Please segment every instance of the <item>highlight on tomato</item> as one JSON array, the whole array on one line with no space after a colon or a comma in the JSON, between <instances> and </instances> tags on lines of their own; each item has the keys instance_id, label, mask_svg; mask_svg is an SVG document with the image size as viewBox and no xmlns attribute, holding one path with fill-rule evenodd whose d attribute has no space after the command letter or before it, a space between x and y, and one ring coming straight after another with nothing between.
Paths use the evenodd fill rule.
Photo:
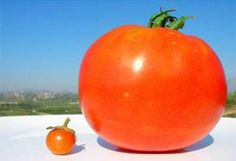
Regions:
<instances>
[{"instance_id":1,"label":"highlight on tomato","mask_svg":"<svg viewBox=\"0 0 236 161\"><path fill-rule=\"evenodd\" d=\"M67 127L70 120L71 119L67 118L66 119L63 125L61 126L57 126L53 127L51 126L46 129L51 129L51 130L47 135L46 140L46 144L49 150L53 153L58 155L62 155L69 154L73 149L75 147L76 139L75 131L72 129Z\"/></svg>"},{"instance_id":2,"label":"highlight on tomato","mask_svg":"<svg viewBox=\"0 0 236 161\"><path fill-rule=\"evenodd\" d=\"M162 12L153 15L150 19L148 26L134 25L126 25L118 27L106 33L93 43L87 51L82 61L79 76L79 93L81 106L84 114L89 124L101 138L118 147L131 150L142 151L167 151L181 149L196 143L205 137L215 126L224 111L226 99L226 84L224 71L220 61L215 52L205 41L196 36L184 34L178 30L184 26L186 20L193 17L185 16L178 18L170 14L173 10L161 11Z\"/></svg>"}]
</instances>

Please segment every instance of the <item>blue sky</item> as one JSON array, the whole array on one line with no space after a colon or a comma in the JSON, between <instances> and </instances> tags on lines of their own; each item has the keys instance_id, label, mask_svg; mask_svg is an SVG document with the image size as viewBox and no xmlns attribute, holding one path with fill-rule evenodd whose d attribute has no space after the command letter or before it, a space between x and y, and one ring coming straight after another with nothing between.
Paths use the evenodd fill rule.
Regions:
<instances>
[{"instance_id":1,"label":"blue sky","mask_svg":"<svg viewBox=\"0 0 236 161\"><path fill-rule=\"evenodd\" d=\"M216 1L210 0L195 0L191 1L175 0L167 0L163 1L159 0L141 0L137 1L131 0L112 1L104 0L97 1L93 0L84 1L60 0L37 0L32 1L28 0L23 1L19 0L1 0L0 9L0 32L0 90L43 89L57 91L64 90L73 91L77 91L77 84L79 67L82 57L92 42L108 31L116 27L127 24L134 24L147 25L150 16L159 10L160 6L168 9L173 8L177 9L176 16L188 15L197 17L196 19L188 21L181 32L188 34L195 35L205 40L216 52L222 62L226 75L227 79L231 79L236 78L236 11L236 2L233 0L220 0Z\"/></svg>"}]
</instances>

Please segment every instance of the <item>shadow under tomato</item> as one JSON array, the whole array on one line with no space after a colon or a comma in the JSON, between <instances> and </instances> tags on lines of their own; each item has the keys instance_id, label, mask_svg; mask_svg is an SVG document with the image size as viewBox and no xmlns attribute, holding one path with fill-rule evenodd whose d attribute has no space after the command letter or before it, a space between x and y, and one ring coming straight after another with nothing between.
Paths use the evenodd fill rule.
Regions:
<instances>
[{"instance_id":1,"label":"shadow under tomato","mask_svg":"<svg viewBox=\"0 0 236 161\"><path fill-rule=\"evenodd\" d=\"M86 149L85 146L85 144L80 144L82 145L75 145L75 146L71 153L70 154L70 155L78 153Z\"/></svg>"},{"instance_id":2,"label":"shadow under tomato","mask_svg":"<svg viewBox=\"0 0 236 161\"><path fill-rule=\"evenodd\" d=\"M136 151L123 149L115 146L107 142L103 139L100 137L97 138L97 143L104 148L110 150L120 152L127 153L144 154L172 154L183 153L195 151L205 148L211 145L214 141L213 137L211 135L207 135L207 136L195 144L192 145L183 149L171 151L163 152L148 152Z\"/></svg>"}]
</instances>

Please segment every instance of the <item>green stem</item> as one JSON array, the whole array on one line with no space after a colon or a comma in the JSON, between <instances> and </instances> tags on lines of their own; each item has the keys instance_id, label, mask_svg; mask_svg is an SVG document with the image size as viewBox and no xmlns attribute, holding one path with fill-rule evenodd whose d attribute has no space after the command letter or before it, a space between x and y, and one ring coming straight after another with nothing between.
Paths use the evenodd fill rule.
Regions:
<instances>
[{"instance_id":1,"label":"green stem","mask_svg":"<svg viewBox=\"0 0 236 161\"><path fill-rule=\"evenodd\" d=\"M70 118L69 117L67 118L66 119L63 124L64 125L58 126L50 126L45 129L63 129L74 134L75 134L75 131L72 129L67 127L70 121Z\"/></svg>"},{"instance_id":2,"label":"green stem","mask_svg":"<svg viewBox=\"0 0 236 161\"><path fill-rule=\"evenodd\" d=\"M148 24L148 27L152 28L155 27L163 27L172 29L177 30L182 29L184 25L186 20L188 19L192 19L194 17L188 16L183 16L179 18L177 18L169 14L169 12L171 12L175 11L174 9L170 9L170 10L163 11L162 8L161 8L159 13L157 13L152 16L151 17Z\"/></svg>"},{"instance_id":3,"label":"green stem","mask_svg":"<svg viewBox=\"0 0 236 161\"><path fill-rule=\"evenodd\" d=\"M172 9L164 11L163 12L162 8L160 8L160 12L153 15L151 17L148 24L148 27L152 28L153 27L164 27L167 19L170 19L175 17L169 15L168 13L171 12L175 11L175 9Z\"/></svg>"},{"instance_id":4,"label":"green stem","mask_svg":"<svg viewBox=\"0 0 236 161\"><path fill-rule=\"evenodd\" d=\"M65 127L67 127L69 122L70 122L70 118L68 117L67 117L62 126Z\"/></svg>"},{"instance_id":5,"label":"green stem","mask_svg":"<svg viewBox=\"0 0 236 161\"><path fill-rule=\"evenodd\" d=\"M174 21L167 26L168 28L172 29L177 30L181 28L182 29L184 25L186 20L188 19L192 19L195 17L189 16L183 16L181 17L175 21Z\"/></svg>"}]
</instances>

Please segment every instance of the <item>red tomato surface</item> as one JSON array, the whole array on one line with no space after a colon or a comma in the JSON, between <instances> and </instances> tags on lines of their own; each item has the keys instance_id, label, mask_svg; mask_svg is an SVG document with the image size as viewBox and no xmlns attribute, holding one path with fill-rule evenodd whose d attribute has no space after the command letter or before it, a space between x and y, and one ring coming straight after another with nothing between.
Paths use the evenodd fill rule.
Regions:
<instances>
[{"instance_id":1,"label":"red tomato surface","mask_svg":"<svg viewBox=\"0 0 236 161\"><path fill-rule=\"evenodd\" d=\"M178 31L170 29L157 27L151 28L135 25L127 25L115 29L109 32L94 42L88 50L82 62L79 78L79 94L83 112L87 120L93 129L104 139L110 143L122 148L141 151L166 151L179 149L194 144L203 138L211 131L218 121L223 113L226 100L226 83L223 68L218 58L213 50L202 40L194 36L185 35Z\"/></svg>"}]
</instances>

